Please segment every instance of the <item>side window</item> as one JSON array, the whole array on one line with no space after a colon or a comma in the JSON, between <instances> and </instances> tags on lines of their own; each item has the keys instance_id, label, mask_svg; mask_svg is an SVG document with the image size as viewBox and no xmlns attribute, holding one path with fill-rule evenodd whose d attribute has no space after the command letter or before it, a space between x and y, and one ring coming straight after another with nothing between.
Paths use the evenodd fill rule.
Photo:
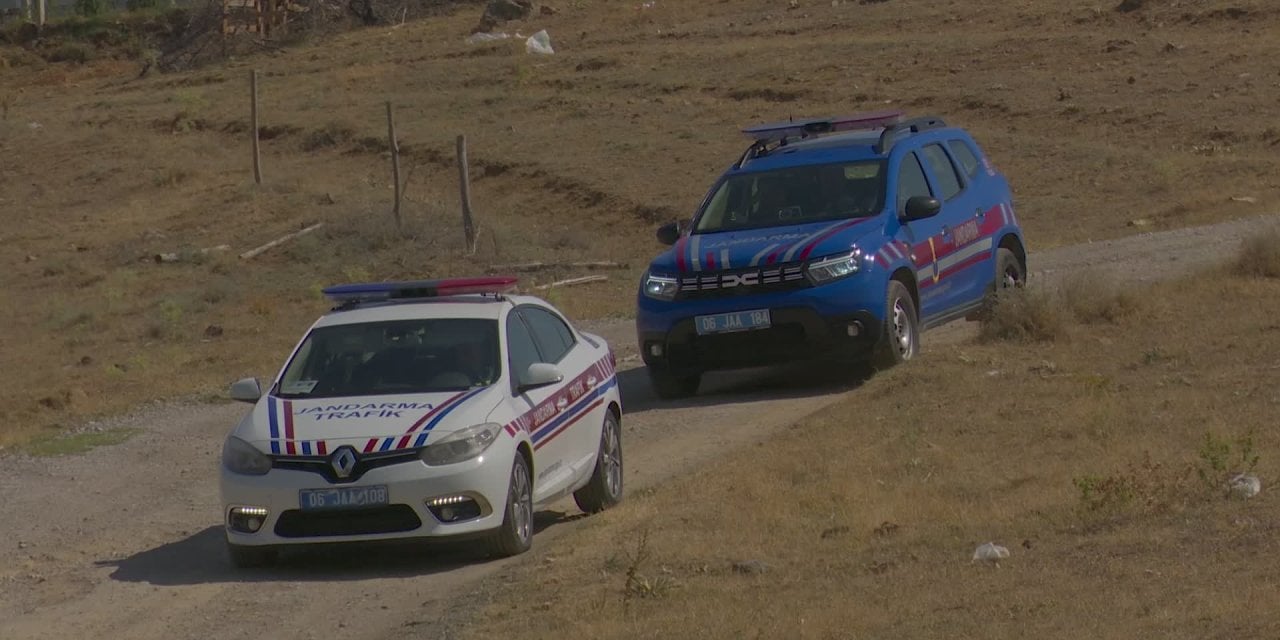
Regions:
<instances>
[{"instance_id":1,"label":"side window","mask_svg":"<svg viewBox=\"0 0 1280 640\"><path fill-rule=\"evenodd\" d=\"M558 318L546 310L535 307L522 307L519 311L520 315L524 318L533 332L534 338L541 349L545 362L558 363L574 345L574 339L568 327Z\"/></svg>"},{"instance_id":2,"label":"side window","mask_svg":"<svg viewBox=\"0 0 1280 640\"><path fill-rule=\"evenodd\" d=\"M906 203L909 198L916 196L932 196L926 177L915 153L911 151L902 158L898 176L897 193L897 210L900 214L905 212Z\"/></svg>"},{"instance_id":3,"label":"side window","mask_svg":"<svg viewBox=\"0 0 1280 640\"><path fill-rule=\"evenodd\" d=\"M922 151L929 165L932 172L938 180L942 200L949 200L962 190L962 184L955 168L945 150L939 144L929 144L924 147Z\"/></svg>"},{"instance_id":4,"label":"side window","mask_svg":"<svg viewBox=\"0 0 1280 640\"><path fill-rule=\"evenodd\" d=\"M980 162L978 158L971 148L963 140L949 140L948 145L953 154L962 166L966 174L971 178L976 177L980 169Z\"/></svg>"},{"instance_id":5,"label":"side window","mask_svg":"<svg viewBox=\"0 0 1280 640\"><path fill-rule=\"evenodd\" d=\"M540 356L532 336L525 324L517 314L513 313L508 316L506 323L507 338L512 379L517 381L528 370L529 366L541 360Z\"/></svg>"}]
</instances>

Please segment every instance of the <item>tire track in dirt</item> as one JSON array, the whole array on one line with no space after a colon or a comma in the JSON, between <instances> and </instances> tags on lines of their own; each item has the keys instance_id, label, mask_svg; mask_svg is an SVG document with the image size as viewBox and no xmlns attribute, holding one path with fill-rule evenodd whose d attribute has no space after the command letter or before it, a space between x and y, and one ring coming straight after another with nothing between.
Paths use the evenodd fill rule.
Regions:
<instances>
[{"instance_id":1,"label":"tire track in dirt","mask_svg":"<svg viewBox=\"0 0 1280 640\"><path fill-rule=\"evenodd\" d=\"M408 631L433 636L432 627L484 578L528 557L487 562L463 547L406 545L320 549L289 556L278 569L237 573L223 557L216 482L219 451L224 436L247 408L239 404L211 405L176 401L154 405L96 428L129 427L141 432L128 442L84 455L47 459L5 456L0 496L6 517L0 520L0 637L10 640L33 638L177 638L216 636L222 638L319 638L343 632L369 637L399 636ZM626 320L588 325L611 341L621 358L628 491L635 492L707 462L728 448L754 443L855 391L859 375L802 367L708 375L704 394L688 402L660 403L651 395L636 357L632 324ZM1029 265L1033 284L1087 268L1136 285L1207 267L1229 256L1244 237L1280 220L1270 216L1042 251L1032 251ZM551 548L576 516L567 500L540 513L535 552ZM923 347L962 341L973 334L973 324L954 323L924 334Z\"/></svg>"}]
</instances>

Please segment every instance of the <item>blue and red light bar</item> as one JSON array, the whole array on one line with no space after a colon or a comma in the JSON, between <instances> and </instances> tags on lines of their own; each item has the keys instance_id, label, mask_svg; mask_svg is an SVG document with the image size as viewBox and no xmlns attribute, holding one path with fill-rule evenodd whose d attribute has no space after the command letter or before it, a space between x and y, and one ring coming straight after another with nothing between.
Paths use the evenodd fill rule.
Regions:
<instances>
[{"instance_id":1,"label":"blue and red light bar","mask_svg":"<svg viewBox=\"0 0 1280 640\"><path fill-rule=\"evenodd\" d=\"M473 294L500 294L514 291L519 278L510 276L496 276L492 277L478 277L348 284L331 286L322 290L325 296L338 303L347 303L413 299L426 299L449 296Z\"/></svg>"},{"instance_id":2,"label":"blue and red light bar","mask_svg":"<svg viewBox=\"0 0 1280 640\"><path fill-rule=\"evenodd\" d=\"M770 123L753 126L742 130L746 136L759 143L767 143L795 137L801 137L845 131L878 129L901 122L905 112L900 110L887 110L825 118L813 118L801 120Z\"/></svg>"}]
</instances>

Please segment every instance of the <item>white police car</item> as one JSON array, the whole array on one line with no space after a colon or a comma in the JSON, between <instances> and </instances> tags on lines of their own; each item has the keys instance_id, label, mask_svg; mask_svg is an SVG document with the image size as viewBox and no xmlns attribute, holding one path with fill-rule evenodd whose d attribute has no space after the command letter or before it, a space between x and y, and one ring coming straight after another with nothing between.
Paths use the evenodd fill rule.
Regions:
<instances>
[{"instance_id":1,"label":"white police car","mask_svg":"<svg viewBox=\"0 0 1280 640\"><path fill-rule=\"evenodd\" d=\"M338 305L311 326L265 394L255 377L233 383L230 396L255 405L228 437L222 453L221 490L228 550L234 564L244 567L272 563L281 547L305 543L472 536L484 538L499 555L516 555L531 548L534 507L572 493L579 508L592 513L616 504L622 497L621 403L611 347L600 337L577 330L554 308L539 298L511 294L515 278L475 278L337 286L324 290Z\"/></svg>"}]
</instances>

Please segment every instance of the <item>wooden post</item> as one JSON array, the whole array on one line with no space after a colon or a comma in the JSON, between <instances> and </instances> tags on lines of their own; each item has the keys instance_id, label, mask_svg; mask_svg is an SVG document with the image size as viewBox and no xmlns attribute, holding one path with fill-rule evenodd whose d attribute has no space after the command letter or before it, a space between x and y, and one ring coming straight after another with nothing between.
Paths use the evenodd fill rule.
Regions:
<instances>
[{"instance_id":1,"label":"wooden post","mask_svg":"<svg viewBox=\"0 0 1280 640\"><path fill-rule=\"evenodd\" d=\"M401 228L401 213L402 185L400 173L400 157L394 122L393 109L391 101L387 101L386 106L389 142L392 162L395 198L393 212L397 229Z\"/></svg>"},{"instance_id":2,"label":"wooden post","mask_svg":"<svg viewBox=\"0 0 1280 640\"><path fill-rule=\"evenodd\" d=\"M42 28L46 25L46 0L37 0L38 4L38 25Z\"/></svg>"},{"instance_id":3,"label":"wooden post","mask_svg":"<svg viewBox=\"0 0 1280 640\"><path fill-rule=\"evenodd\" d=\"M475 252L475 230L473 222L470 198L469 173L467 158L466 139L465 135L458 135L457 140L457 157L460 179L463 227L467 250L469 252Z\"/></svg>"},{"instance_id":4,"label":"wooden post","mask_svg":"<svg viewBox=\"0 0 1280 640\"><path fill-rule=\"evenodd\" d=\"M259 185L263 183L260 158L258 110L258 72L256 69L251 71L251 120L253 163L253 167L255 182Z\"/></svg>"}]
</instances>

